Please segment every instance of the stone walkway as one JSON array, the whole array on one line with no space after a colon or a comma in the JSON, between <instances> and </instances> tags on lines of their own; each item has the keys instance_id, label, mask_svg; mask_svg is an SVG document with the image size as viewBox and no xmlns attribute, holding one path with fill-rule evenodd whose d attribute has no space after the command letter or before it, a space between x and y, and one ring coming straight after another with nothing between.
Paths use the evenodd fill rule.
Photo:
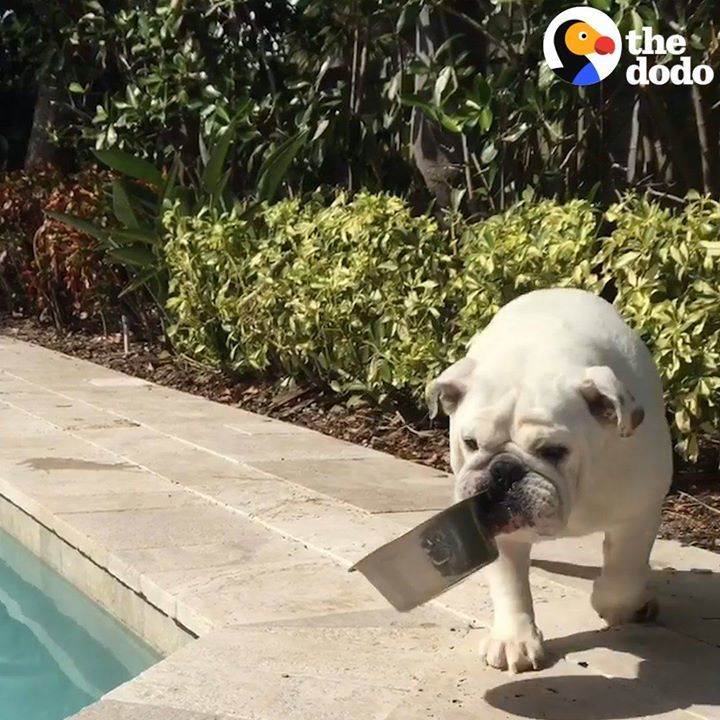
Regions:
<instances>
[{"instance_id":1,"label":"stone walkway","mask_svg":"<svg viewBox=\"0 0 720 720\"><path fill-rule=\"evenodd\" d=\"M448 503L451 482L442 473L296 427L137 380L54 352L0 337L0 495L9 507L36 518L48 532L79 551L109 578L177 627L189 641L166 640L167 658L76 717L83 720L493 720L508 718L575 720L720 718L720 555L659 541L654 556L656 585L662 602L661 626L604 631L589 606L588 595L600 554L598 538L548 543L538 547L532 577L539 623L548 641L553 665L542 672L513 676L482 667L476 649L490 617L489 597L479 574L422 609L403 615L394 612L360 574L346 572L354 561ZM88 584L97 600L110 607L108 582ZM160 647L164 641L144 615L146 634Z\"/></svg>"}]
</instances>

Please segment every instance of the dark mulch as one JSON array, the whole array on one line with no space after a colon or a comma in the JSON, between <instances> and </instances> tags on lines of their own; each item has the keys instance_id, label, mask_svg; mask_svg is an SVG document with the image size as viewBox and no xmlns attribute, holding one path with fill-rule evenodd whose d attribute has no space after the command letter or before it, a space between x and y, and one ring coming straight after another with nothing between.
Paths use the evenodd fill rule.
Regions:
<instances>
[{"instance_id":1,"label":"dark mulch","mask_svg":"<svg viewBox=\"0 0 720 720\"><path fill-rule=\"evenodd\" d=\"M132 341L128 354L124 355L122 338L117 333L106 336L80 331L65 333L31 320L6 316L0 318L0 332L157 383L317 430L328 435L391 453L396 456L449 471L446 424L432 427L427 418L406 409L382 408L363 401L346 404L345 399L328 390L302 384L290 386L280 382L242 381L170 353L159 343ZM715 464L708 467L679 467L672 491L665 502L661 535L689 545L720 551L720 475Z\"/></svg>"}]
</instances>

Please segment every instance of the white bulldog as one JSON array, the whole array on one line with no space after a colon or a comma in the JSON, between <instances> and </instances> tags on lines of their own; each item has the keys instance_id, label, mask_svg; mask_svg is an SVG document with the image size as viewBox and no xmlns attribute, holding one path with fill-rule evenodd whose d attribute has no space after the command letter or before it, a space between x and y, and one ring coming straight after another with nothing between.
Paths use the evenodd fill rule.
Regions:
<instances>
[{"instance_id":1,"label":"white bulldog","mask_svg":"<svg viewBox=\"0 0 720 720\"><path fill-rule=\"evenodd\" d=\"M455 475L455 496L458 501L481 492L491 492L495 497L493 523L500 557L486 570L494 609L493 627L481 650L488 665L516 672L539 667L543 657L543 638L535 623L529 578L531 544L542 539L604 532L603 571L594 584L591 600L593 607L609 625L652 618L658 608L648 591L649 557L659 526L661 505L672 480L672 447L665 415L661 382L649 351L608 302L581 290L553 289L532 292L507 304L472 342L467 355L449 368L427 387L431 415L437 411L438 398L450 419L451 464Z\"/></svg>"}]
</instances>

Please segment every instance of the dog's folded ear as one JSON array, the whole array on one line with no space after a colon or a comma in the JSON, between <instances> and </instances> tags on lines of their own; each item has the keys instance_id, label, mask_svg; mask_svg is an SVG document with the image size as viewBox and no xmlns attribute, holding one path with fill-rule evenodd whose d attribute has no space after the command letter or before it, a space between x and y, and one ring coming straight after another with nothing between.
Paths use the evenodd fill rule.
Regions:
<instances>
[{"instance_id":1,"label":"dog's folded ear","mask_svg":"<svg viewBox=\"0 0 720 720\"><path fill-rule=\"evenodd\" d=\"M584 377L580 384L579 389L592 415L601 423L612 424L616 426L621 437L628 437L632 435L644 419L644 411L624 385L618 378L611 368L604 366L595 366L586 368Z\"/></svg>"},{"instance_id":2,"label":"dog's folded ear","mask_svg":"<svg viewBox=\"0 0 720 720\"><path fill-rule=\"evenodd\" d=\"M477 362L471 357L464 357L448 368L426 386L426 398L430 417L433 418L437 416L440 404L445 413L449 416L453 413L468 390L470 376Z\"/></svg>"}]
</instances>

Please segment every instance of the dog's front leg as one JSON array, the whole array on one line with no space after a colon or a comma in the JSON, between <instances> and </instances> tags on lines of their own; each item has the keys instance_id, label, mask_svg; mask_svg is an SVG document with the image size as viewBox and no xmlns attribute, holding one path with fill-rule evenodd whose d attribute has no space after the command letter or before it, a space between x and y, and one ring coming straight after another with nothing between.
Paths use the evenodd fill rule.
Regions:
<instances>
[{"instance_id":1,"label":"dog's front leg","mask_svg":"<svg viewBox=\"0 0 720 720\"><path fill-rule=\"evenodd\" d=\"M488 665L515 673L538 668L543 656L543 639L535 624L529 577L531 545L508 538L498 538L499 558L485 570L489 582L494 614L492 630L481 646L481 653Z\"/></svg>"}]
</instances>

